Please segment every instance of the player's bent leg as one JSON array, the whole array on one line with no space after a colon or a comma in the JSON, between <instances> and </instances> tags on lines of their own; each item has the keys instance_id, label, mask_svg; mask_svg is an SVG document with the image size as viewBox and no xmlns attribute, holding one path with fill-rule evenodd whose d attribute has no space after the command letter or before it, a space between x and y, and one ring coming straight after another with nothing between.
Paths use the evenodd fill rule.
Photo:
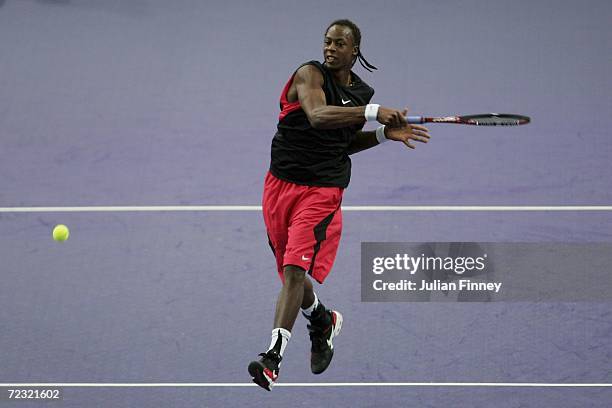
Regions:
<instances>
[{"instance_id":1,"label":"player's bent leg","mask_svg":"<svg viewBox=\"0 0 612 408\"><path fill-rule=\"evenodd\" d=\"M333 341L340 332L343 324L343 316L336 310L327 309L318 299L313 292L313 302L302 301L302 313L309 321L308 328L311 341L311 371L315 374L321 374L329 367L334 354L334 348ZM332 269L341 234L341 228L342 222L341 211L339 207L327 228L325 239L321 241L315 264L311 266L311 276L321 284ZM308 289L305 285L304 299L307 295Z\"/></svg>"},{"instance_id":2,"label":"player's bent leg","mask_svg":"<svg viewBox=\"0 0 612 408\"><path fill-rule=\"evenodd\" d=\"M291 330L297 317L303 299L305 283L305 269L295 266L289 265L284 267L283 273L284 283L278 298L270 347L266 353L261 353L259 360L253 361L249 364L248 369L253 381L264 389L270 391L277 379L283 354L288 341L291 336Z\"/></svg>"}]
</instances>

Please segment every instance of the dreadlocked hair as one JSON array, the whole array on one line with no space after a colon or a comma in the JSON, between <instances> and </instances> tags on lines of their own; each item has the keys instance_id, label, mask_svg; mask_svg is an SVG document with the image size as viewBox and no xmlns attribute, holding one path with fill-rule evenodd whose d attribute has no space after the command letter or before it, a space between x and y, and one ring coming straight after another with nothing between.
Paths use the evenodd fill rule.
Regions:
<instances>
[{"instance_id":1,"label":"dreadlocked hair","mask_svg":"<svg viewBox=\"0 0 612 408\"><path fill-rule=\"evenodd\" d=\"M363 68L371 72L373 70L377 70L377 68L369 63L364 57L361 52L360 41L361 43L361 33L359 27L355 23L350 20L346 19L341 19L333 21L327 28L326 33L333 25L339 25L344 27L348 27L352 33L354 43L358 48L358 53L356 58L360 63Z\"/></svg>"}]
</instances>

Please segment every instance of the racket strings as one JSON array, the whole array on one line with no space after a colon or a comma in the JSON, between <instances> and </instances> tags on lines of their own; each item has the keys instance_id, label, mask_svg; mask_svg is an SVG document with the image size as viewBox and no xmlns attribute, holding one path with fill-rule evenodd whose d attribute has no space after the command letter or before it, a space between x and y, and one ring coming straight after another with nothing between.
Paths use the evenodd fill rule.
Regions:
<instances>
[{"instance_id":1,"label":"racket strings","mask_svg":"<svg viewBox=\"0 0 612 408\"><path fill-rule=\"evenodd\" d=\"M493 121L489 121L475 120L471 122L478 126L516 126L520 125L520 121L519 120L515 120Z\"/></svg>"},{"instance_id":2,"label":"racket strings","mask_svg":"<svg viewBox=\"0 0 612 408\"><path fill-rule=\"evenodd\" d=\"M476 115L464 116L460 118L469 124L480 126L516 126L529 123L531 118L525 116L510 114L484 114L482 115Z\"/></svg>"},{"instance_id":3,"label":"racket strings","mask_svg":"<svg viewBox=\"0 0 612 408\"><path fill-rule=\"evenodd\" d=\"M475 126L516 126L520 125L519 120L514 120L516 121L508 122L486 122L474 121Z\"/></svg>"}]
</instances>

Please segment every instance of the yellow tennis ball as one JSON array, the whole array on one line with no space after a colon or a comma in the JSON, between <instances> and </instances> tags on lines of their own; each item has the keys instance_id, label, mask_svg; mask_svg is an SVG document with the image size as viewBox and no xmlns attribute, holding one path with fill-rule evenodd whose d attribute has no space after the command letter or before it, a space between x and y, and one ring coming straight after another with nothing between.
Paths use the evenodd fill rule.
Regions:
<instances>
[{"instance_id":1,"label":"yellow tennis ball","mask_svg":"<svg viewBox=\"0 0 612 408\"><path fill-rule=\"evenodd\" d=\"M67 226L61 224L56 226L55 227L52 234L55 241L61 242L66 241L69 237L70 232Z\"/></svg>"}]
</instances>

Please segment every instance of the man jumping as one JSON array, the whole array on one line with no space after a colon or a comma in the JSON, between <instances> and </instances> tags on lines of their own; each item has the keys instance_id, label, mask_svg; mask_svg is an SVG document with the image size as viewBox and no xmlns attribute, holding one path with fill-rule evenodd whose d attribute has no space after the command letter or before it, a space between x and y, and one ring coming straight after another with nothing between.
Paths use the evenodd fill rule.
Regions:
<instances>
[{"instance_id":1,"label":"man jumping","mask_svg":"<svg viewBox=\"0 0 612 408\"><path fill-rule=\"evenodd\" d=\"M340 333L343 317L339 312L326 308L318 298L306 273L321 285L332 268L341 235L342 222L341 203L343 192L350 180L351 162L349 155L375 146L388 140L400 141L410 148L415 148L411 140L426 143L430 137L425 126L407 124L405 118L406 112L369 103L375 91L351 70L357 59L366 70L377 69L367 62L360 51L361 34L359 28L350 20L337 20L330 24L324 35L324 63L309 61L299 67L286 84L281 94L279 120L271 148L271 165L265 179L263 198L263 213L270 246L276 258L278 273L283 284L277 301L271 342L267 352L260 354L261 359L251 362L247 368L254 382L269 391L277 379L281 361L299 310L309 322L308 327L311 343L311 370L315 375L324 372L333 358L333 339ZM383 125L375 131L361 131L366 121L376 121Z\"/></svg>"}]
</instances>

